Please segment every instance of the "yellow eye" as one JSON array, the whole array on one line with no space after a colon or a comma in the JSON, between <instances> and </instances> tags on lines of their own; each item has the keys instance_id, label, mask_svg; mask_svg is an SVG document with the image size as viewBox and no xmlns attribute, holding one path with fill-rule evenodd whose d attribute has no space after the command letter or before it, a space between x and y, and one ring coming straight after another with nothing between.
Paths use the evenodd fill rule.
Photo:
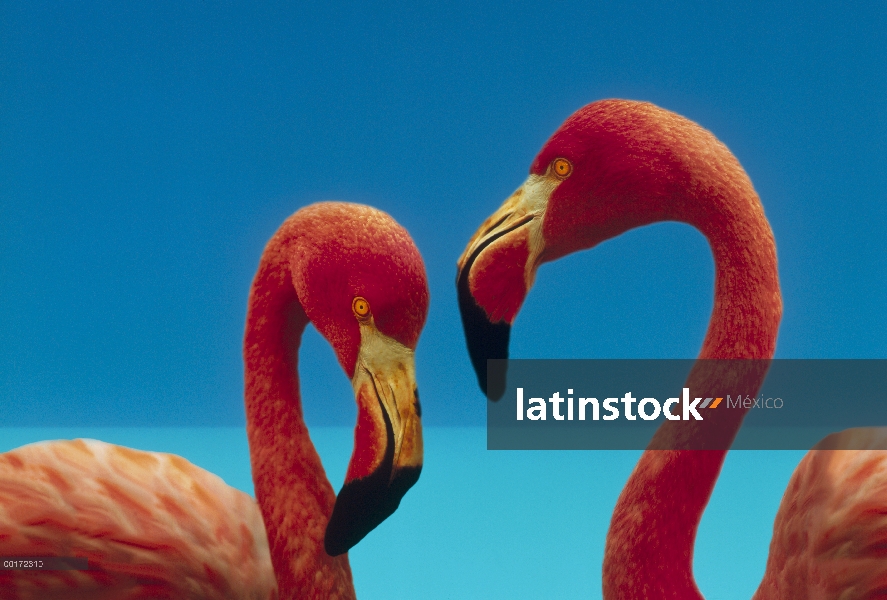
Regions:
<instances>
[{"instance_id":1,"label":"yellow eye","mask_svg":"<svg viewBox=\"0 0 887 600\"><path fill-rule=\"evenodd\" d=\"M362 297L357 296L359 297L355 297L352 303L352 307L354 314L358 319L362 320L368 318L370 314L370 306L367 300Z\"/></svg>"},{"instance_id":2,"label":"yellow eye","mask_svg":"<svg viewBox=\"0 0 887 600\"><path fill-rule=\"evenodd\" d=\"M558 158L553 161L552 165L553 173L559 177L564 178L570 175L572 171L572 164L567 160L562 158Z\"/></svg>"}]
</instances>

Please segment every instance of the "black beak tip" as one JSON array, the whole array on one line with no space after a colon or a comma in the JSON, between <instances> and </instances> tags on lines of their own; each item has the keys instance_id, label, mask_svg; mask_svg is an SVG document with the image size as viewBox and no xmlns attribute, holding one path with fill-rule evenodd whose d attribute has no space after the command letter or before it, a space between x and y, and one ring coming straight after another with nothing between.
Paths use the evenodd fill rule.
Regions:
<instances>
[{"instance_id":1,"label":"black beak tip","mask_svg":"<svg viewBox=\"0 0 887 600\"><path fill-rule=\"evenodd\" d=\"M347 553L359 540L353 541L347 538L346 536L332 532L332 534L328 525L324 540L324 547L325 551L329 556L334 557Z\"/></svg>"},{"instance_id":2,"label":"black beak tip","mask_svg":"<svg viewBox=\"0 0 887 600\"><path fill-rule=\"evenodd\" d=\"M490 401L498 401L505 393L505 369L496 369L488 374L487 359L507 359L511 327L507 322L491 323L485 311L477 304L468 287L468 266L459 275L457 282L458 302L469 355L481 389Z\"/></svg>"},{"instance_id":3,"label":"black beak tip","mask_svg":"<svg viewBox=\"0 0 887 600\"><path fill-rule=\"evenodd\" d=\"M393 480L389 481L390 469L381 469L364 478L352 480L343 486L337 497L331 517L325 532L324 547L328 555L337 556L347 552L387 518L396 511L404 495L417 481L421 472L421 466L401 468Z\"/></svg>"}]
</instances>

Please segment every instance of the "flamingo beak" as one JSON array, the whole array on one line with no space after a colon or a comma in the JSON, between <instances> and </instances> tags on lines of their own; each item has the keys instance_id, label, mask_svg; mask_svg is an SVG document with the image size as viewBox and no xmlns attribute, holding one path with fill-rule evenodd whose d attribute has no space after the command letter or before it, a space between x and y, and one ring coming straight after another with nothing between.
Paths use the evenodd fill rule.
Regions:
<instances>
[{"instance_id":1,"label":"flamingo beak","mask_svg":"<svg viewBox=\"0 0 887 600\"><path fill-rule=\"evenodd\" d=\"M507 359L511 325L533 281L543 245L540 226L550 189L540 189L541 178L532 176L487 219L472 237L458 262L457 285L458 301L469 354L481 389L491 400L498 400L504 393L505 379L489 381L487 375L487 359Z\"/></svg>"},{"instance_id":2,"label":"flamingo beak","mask_svg":"<svg viewBox=\"0 0 887 600\"><path fill-rule=\"evenodd\" d=\"M418 480L423 462L423 446L421 420L421 410L415 376L414 354L412 350L378 331L371 317L360 323L361 343L354 377L352 382L358 406L358 422L355 431L355 446L344 484L337 497L325 536L325 550L331 556L344 554L397 509L403 496Z\"/></svg>"}]
</instances>

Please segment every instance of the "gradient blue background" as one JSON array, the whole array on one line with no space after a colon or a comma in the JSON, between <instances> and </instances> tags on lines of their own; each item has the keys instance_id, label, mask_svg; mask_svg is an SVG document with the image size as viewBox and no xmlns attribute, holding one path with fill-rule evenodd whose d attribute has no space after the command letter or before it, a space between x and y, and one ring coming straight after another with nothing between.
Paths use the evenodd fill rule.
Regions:
<instances>
[{"instance_id":1,"label":"gradient blue background","mask_svg":"<svg viewBox=\"0 0 887 600\"><path fill-rule=\"evenodd\" d=\"M582 598L599 596L603 539L613 505L638 453L490 453L483 448L485 408L464 348L455 297L455 261L475 228L523 181L536 151L571 111L606 96L647 100L684 115L712 130L739 158L756 186L776 235L785 308L777 357L887 357L887 278L885 274L887 215L887 9L882 2L715 6L708 3L475 3L256 7L249 3L217 5L3 2L0 9L0 412L3 448L47 437L88 435L137 447L181 453L241 488L252 489L243 425L241 339L249 284L265 242L286 217L310 202L332 199L368 203L387 211L409 230L426 260L433 302L416 358L427 435L426 470L398 512L350 553L360 597ZM511 334L515 357L693 357L699 350L712 304L713 264L704 238L686 225L660 223L543 267ZM709 598L749 598L763 571L773 514L799 453L731 453L700 532L695 566L700 587ZM300 367L306 414L335 488L343 478L355 412L350 387L324 340L308 330Z\"/></svg>"}]
</instances>

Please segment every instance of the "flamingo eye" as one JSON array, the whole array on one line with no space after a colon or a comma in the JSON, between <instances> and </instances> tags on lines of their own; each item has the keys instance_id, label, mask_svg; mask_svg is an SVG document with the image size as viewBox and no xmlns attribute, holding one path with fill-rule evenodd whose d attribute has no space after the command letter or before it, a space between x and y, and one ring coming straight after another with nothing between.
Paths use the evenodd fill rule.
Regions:
<instances>
[{"instance_id":1,"label":"flamingo eye","mask_svg":"<svg viewBox=\"0 0 887 600\"><path fill-rule=\"evenodd\" d=\"M366 320L371 314L369 302L364 298L359 296L354 298L352 305L352 309L355 316L358 320Z\"/></svg>"},{"instance_id":2,"label":"flamingo eye","mask_svg":"<svg viewBox=\"0 0 887 600\"><path fill-rule=\"evenodd\" d=\"M552 170L554 174L561 178L565 178L571 174L573 168L571 163L567 160L563 158L558 158L553 161L552 166Z\"/></svg>"}]
</instances>

